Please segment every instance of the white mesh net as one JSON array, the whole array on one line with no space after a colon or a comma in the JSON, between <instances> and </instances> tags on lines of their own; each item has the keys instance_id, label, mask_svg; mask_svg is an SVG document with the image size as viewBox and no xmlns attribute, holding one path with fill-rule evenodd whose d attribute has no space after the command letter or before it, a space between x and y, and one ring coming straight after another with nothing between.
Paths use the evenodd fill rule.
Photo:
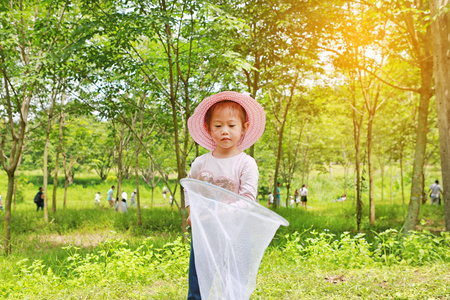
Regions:
<instances>
[{"instance_id":1,"label":"white mesh net","mask_svg":"<svg viewBox=\"0 0 450 300\"><path fill-rule=\"evenodd\" d=\"M235 300L248 299L255 288L257 272L265 250L269 244L280 225L288 226L288 222L279 215L255 202L249 200L229 191L202 181L190 179L182 179L181 183L188 195L190 202L193 246L195 250L195 262L201 295L202 299L226 299Z\"/></svg>"}]
</instances>

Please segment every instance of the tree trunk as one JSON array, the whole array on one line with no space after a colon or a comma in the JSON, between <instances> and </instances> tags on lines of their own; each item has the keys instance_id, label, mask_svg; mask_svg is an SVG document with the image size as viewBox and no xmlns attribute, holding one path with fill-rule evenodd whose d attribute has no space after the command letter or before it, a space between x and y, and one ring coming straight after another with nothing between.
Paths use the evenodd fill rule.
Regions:
<instances>
[{"instance_id":1,"label":"tree trunk","mask_svg":"<svg viewBox=\"0 0 450 300\"><path fill-rule=\"evenodd\" d=\"M255 51L254 54L254 68L252 72L253 72L253 82L250 77L250 73L246 72L247 77L248 81L248 92L249 92L251 97L252 97L256 100L257 95L258 91L260 88L259 84L261 72L260 65L261 67L261 56L259 51ZM249 148L248 152L248 156L254 157L254 145L253 145Z\"/></svg>"},{"instance_id":2,"label":"tree trunk","mask_svg":"<svg viewBox=\"0 0 450 300\"><path fill-rule=\"evenodd\" d=\"M9 153L9 157L6 156L4 152L5 141L3 136L0 146L0 161L3 168L8 175L8 189L5 201L4 230L4 248L6 255L10 254L12 249L11 244L11 207L14 188L15 173L20 161L22 154L26 131L27 131L28 115L30 103L33 96L34 84L21 83L24 93L15 99L11 99L9 91L10 85L13 89L12 82L8 78L8 71L5 66L5 52L3 48L3 43L0 43L0 70L3 75L4 83L2 87L2 106L6 111L8 118L4 120L4 127L11 139ZM16 46L23 49L28 47L26 39L20 39L22 44ZM38 58L34 74L38 74L40 70L39 62ZM25 28L22 21L22 28ZM25 57L22 57L23 61L25 61ZM22 4L19 9L22 10Z\"/></svg>"},{"instance_id":3,"label":"tree trunk","mask_svg":"<svg viewBox=\"0 0 450 300\"><path fill-rule=\"evenodd\" d=\"M254 145L252 145L248 150L248 155L252 157L254 157Z\"/></svg>"},{"instance_id":4,"label":"tree trunk","mask_svg":"<svg viewBox=\"0 0 450 300\"><path fill-rule=\"evenodd\" d=\"M363 114L356 111L356 94L355 79L356 78L352 77L350 86L352 94L352 113L353 129L353 133L355 152L355 161L356 183L356 212L357 226L357 230L360 231L360 228L362 216L362 206L363 204L361 198L361 182L360 159L360 140L363 117Z\"/></svg>"},{"instance_id":5,"label":"tree trunk","mask_svg":"<svg viewBox=\"0 0 450 300\"><path fill-rule=\"evenodd\" d=\"M134 137L135 143L135 173L136 185L136 189L135 200L137 204L138 224L139 227L142 227L142 223L140 205L140 201L139 182L139 155L140 145L136 140Z\"/></svg>"},{"instance_id":6,"label":"tree trunk","mask_svg":"<svg viewBox=\"0 0 450 300\"><path fill-rule=\"evenodd\" d=\"M401 182L402 200L402 205L406 204L405 203L404 188L403 165L403 148L402 146L400 153L400 174Z\"/></svg>"},{"instance_id":7,"label":"tree trunk","mask_svg":"<svg viewBox=\"0 0 450 300\"><path fill-rule=\"evenodd\" d=\"M434 72L439 132L440 151L441 159L442 184L444 192L443 197L444 203L446 232L450 231L450 79L450 39L450 12L437 14L444 4L440 5L443 1L435 0L430 1L432 19L436 16L436 20L432 24L432 32L434 60L435 69ZM447 5L449 1L445 1Z\"/></svg>"},{"instance_id":8,"label":"tree trunk","mask_svg":"<svg viewBox=\"0 0 450 300\"><path fill-rule=\"evenodd\" d=\"M57 189L58 181L59 163L60 149L58 149L57 152L56 156L54 173L53 184L52 206L52 212L55 213L56 213L56 203Z\"/></svg>"},{"instance_id":9,"label":"tree trunk","mask_svg":"<svg viewBox=\"0 0 450 300\"><path fill-rule=\"evenodd\" d=\"M290 196L289 198L290 194L290 184L288 184L290 183L286 184L286 207L289 207L289 203L290 199L289 200Z\"/></svg>"},{"instance_id":10,"label":"tree trunk","mask_svg":"<svg viewBox=\"0 0 450 300\"><path fill-rule=\"evenodd\" d=\"M347 164L345 164L344 169L344 194L347 195L348 193L348 172L349 172Z\"/></svg>"},{"instance_id":11,"label":"tree trunk","mask_svg":"<svg viewBox=\"0 0 450 300\"><path fill-rule=\"evenodd\" d=\"M425 172L423 172L422 175L422 179L421 194L421 203L422 205L422 200L423 200L426 194L425 190L424 192L425 188ZM425 166L424 167L425 169Z\"/></svg>"},{"instance_id":12,"label":"tree trunk","mask_svg":"<svg viewBox=\"0 0 450 300\"><path fill-rule=\"evenodd\" d=\"M66 97L64 92L61 97L61 101L59 129L59 140L57 149L55 165L54 174L53 186L52 205L52 209L53 213L56 213L56 202L57 188L58 182L59 162L59 158L62 151L63 141L63 132L64 120L63 109L65 97Z\"/></svg>"},{"instance_id":13,"label":"tree trunk","mask_svg":"<svg viewBox=\"0 0 450 300\"><path fill-rule=\"evenodd\" d=\"M8 172L8 188L6 197L5 202L4 225L5 239L4 248L7 255L11 254L12 247L11 244L11 201L14 188L14 183L15 179L14 172Z\"/></svg>"},{"instance_id":14,"label":"tree trunk","mask_svg":"<svg viewBox=\"0 0 450 300\"><path fill-rule=\"evenodd\" d=\"M49 131L47 131L46 135L46 139L44 148L43 159L44 159L43 166L43 183L44 203L44 218L47 223L48 221L48 190L47 192L48 184L48 153L49 135ZM50 119L49 122L51 122Z\"/></svg>"},{"instance_id":15,"label":"tree trunk","mask_svg":"<svg viewBox=\"0 0 450 300\"><path fill-rule=\"evenodd\" d=\"M65 210L66 206L66 200L67 192L68 182L67 169L66 158L66 154L64 151L63 156L63 165L65 178L64 189L63 207Z\"/></svg>"},{"instance_id":16,"label":"tree trunk","mask_svg":"<svg viewBox=\"0 0 450 300\"><path fill-rule=\"evenodd\" d=\"M16 208L16 203L17 187L17 178L15 178L14 185L14 211Z\"/></svg>"},{"instance_id":17,"label":"tree trunk","mask_svg":"<svg viewBox=\"0 0 450 300\"><path fill-rule=\"evenodd\" d=\"M381 202L385 201L384 200L384 162L382 162L382 158L380 158L380 164L381 180Z\"/></svg>"},{"instance_id":18,"label":"tree trunk","mask_svg":"<svg viewBox=\"0 0 450 300\"><path fill-rule=\"evenodd\" d=\"M355 168L353 174L353 204L354 207L356 203L357 192L356 183L356 175L357 177L356 166ZM356 165L356 161L355 164Z\"/></svg>"},{"instance_id":19,"label":"tree trunk","mask_svg":"<svg viewBox=\"0 0 450 300\"><path fill-rule=\"evenodd\" d=\"M361 189L361 185L360 164L360 156L359 141L357 141L357 145L355 145L355 161L356 181L356 196L357 224L357 230L360 231L360 228L362 216L362 210Z\"/></svg>"},{"instance_id":20,"label":"tree trunk","mask_svg":"<svg viewBox=\"0 0 450 300\"><path fill-rule=\"evenodd\" d=\"M74 156L70 155L70 159L68 169L67 166L67 162L66 153L63 153L63 163L65 178L64 196L63 203L63 208L66 208L66 202L67 190L70 178L69 174L73 165L73 157Z\"/></svg>"},{"instance_id":21,"label":"tree trunk","mask_svg":"<svg viewBox=\"0 0 450 300\"><path fill-rule=\"evenodd\" d=\"M421 79L422 85L420 91L420 97L416 141L411 188L411 196L408 211L403 228L405 232L408 232L415 229L418 221L418 216L420 211L422 191L421 188L423 186L422 179L423 167L426 154L426 149L428 125L428 119L429 101L432 95L432 88L433 64L431 59L426 59L421 62ZM426 48L430 47L429 43L425 43ZM431 51L426 51L426 53L431 55Z\"/></svg>"},{"instance_id":22,"label":"tree trunk","mask_svg":"<svg viewBox=\"0 0 450 300\"><path fill-rule=\"evenodd\" d=\"M348 190L348 176L349 170L347 162L347 156L345 151L343 152L344 162L344 192L346 196L348 193L347 188Z\"/></svg>"},{"instance_id":23,"label":"tree trunk","mask_svg":"<svg viewBox=\"0 0 450 300\"><path fill-rule=\"evenodd\" d=\"M274 210L275 209L277 208L277 187L279 171L280 161L281 163L282 147L282 143L284 127L284 123L283 122L282 127L278 133L279 134L278 138L277 157L275 166L274 181L274 191L273 189L274 201L272 206ZM280 200L281 198L281 188L280 190Z\"/></svg>"},{"instance_id":24,"label":"tree trunk","mask_svg":"<svg viewBox=\"0 0 450 300\"><path fill-rule=\"evenodd\" d=\"M369 111L369 116L367 134L367 154L369 173L369 218L372 225L375 225L375 212L374 191L374 184L373 173L374 171L372 155L372 139L373 123L374 115L375 111Z\"/></svg>"},{"instance_id":25,"label":"tree trunk","mask_svg":"<svg viewBox=\"0 0 450 300\"><path fill-rule=\"evenodd\" d=\"M154 194L154 188L152 185L151 191L152 189L151 202L151 208L153 208Z\"/></svg>"},{"instance_id":26,"label":"tree trunk","mask_svg":"<svg viewBox=\"0 0 450 300\"><path fill-rule=\"evenodd\" d=\"M64 210L66 207L67 190L68 186L68 179L66 176L65 179L64 193L63 206Z\"/></svg>"},{"instance_id":27,"label":"tree trunk","mask_svg":"<svg viewBox=\"0 0 450 300\"><path fill-rule=\"evenodd\" d=\"M274 188L274 194L275 199L273 207L275 210L277 206L276 199L276 190L278 179L279 169L281 160L282 152L283 138L284 130L290 106L294 95L294 91L298 80L299 75L297 74L290 88L290 94L287 100L286 107L285 105L283 114L280 118L276 118L277 122L278 145L277 150L277 156L275 168L274 183L275 183ZM272 108L276 107L275 106L269 92L269 97L272 102ZM274 113L275 115L275 108Z\"/></svg>"},{"instance_id":28,"label":"tree trunk","mask_svg":"<svg viewBox=\"0 0 450 300\"><path fill-rule=\"evenodd\" d=\"M171 51L173 43L172 38L172 31L169 23L166 21L165 26L166 38L162 42L167 45L167 50L166 52L169 69L168 79L169 83L169 95L168 99L171 107L172 121L174 128L174 142L177 165L177 181L179 181L187 176L186 169L186 159L188 151L189 135L187 127L187 121L190 116L190 111L189 86L189 78L184 78L183 83L184 83L185 117L183 123L182 130L179 129L179 122L178 118L179 112L179 100L176 94L179 85L175 83L174 67L180 68L179 61L174 62L173 54ZM184 193L180 193L180 204L179 209L181 217L181 230L185 241L187 237L187 211L185 205ZM160 6L163 12L167 12L167 8L165 0L163 0ZM184 140L183 143L180 142L180 131L183 135ZM167 179L164 183L168 184ZM181 71L177 73L181 75Z\"/></svg>"},{"instance_id":29,"label":"tree trunk","mask_svg":"<svg viewBox=\"0 0 450 300\"><path fill-rule=\"evenodd\" d=\"M393 198L393 170L392 159L391 157L390 164L390 199L392 205L394 203Z\"/></svg>"},{"instance_id":30,"label":"tree trunk","mask_svg":"<svg viewBox=\"0 0 450 300\"><path fill-rule=\"evenodd\" d=\"M122 189L121 191L122 179L123 175L122 174L122 165L123 149L122 145L123 141L123 127L122 127L118 140L117 148L118 152L117 171L118 169L118 182L117 195L116 199L118 200L118 212L122 214L122 196L121 198Z\"/></svg>"},{"instance_id":31,"label":"tree trunk","mask_svg":"<svg viewBox=\"0 0 450 300\"><path fill-rule=\"evenodd\" d=\"M53 114L56 98L57 93L53 91L51 98L51 105L48 112L48 116L46 130L45 128L46 133L46 137L44 149L43 160L44 160L43 165L43 169L44 174L43 181L44 205L44 217L46 222L48 222L48 151L50 135L52 122L53 118ZM54 208L53 206L53 211L56 212L56 202Z\"/></svg>"}]
</instances>

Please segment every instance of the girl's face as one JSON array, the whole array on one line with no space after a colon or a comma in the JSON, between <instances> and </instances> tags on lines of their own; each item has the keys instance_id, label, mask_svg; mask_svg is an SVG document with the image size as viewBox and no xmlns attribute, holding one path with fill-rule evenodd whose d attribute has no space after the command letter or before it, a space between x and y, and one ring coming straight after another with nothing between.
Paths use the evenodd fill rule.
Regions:
<instances>
[{"instance_id":1,"label":"girl's face","mask_svg":"<svg viewBox=\"0 0 450 300\"><path fill-rule=\"evenodd\" d=\"M238 151L237 144L247 129L248 127L248 122L242 124L242 121L239 115L228 109L215 109L212 114L210 123L208 127L209 129L209 133L216 145L216 152L223 154L234 154Z\"/></svg>"}]
</instances>

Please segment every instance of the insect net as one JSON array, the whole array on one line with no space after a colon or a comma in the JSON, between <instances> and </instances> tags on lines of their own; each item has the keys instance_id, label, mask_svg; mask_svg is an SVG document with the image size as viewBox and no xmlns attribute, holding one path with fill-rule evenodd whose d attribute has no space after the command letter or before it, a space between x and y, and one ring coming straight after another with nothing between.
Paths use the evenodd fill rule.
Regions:
<instances>
[{"instance_id":1,"label":"insect net","mask_svg":"<svg viewBox=\"0 0 450 300\"><path fill-rule=\"evenodd\" d=\"M184 179L180 181L189 198L192 229L192 240L194 249L195 263L199 284L202 299L225 299L234 300L249 299L256 286L257 272L265 250L269 244L280 225L288 226L288 222L279 215L255 202L249 200L229 191L208 183L192 179Z\"/></svg>"}]
</instances>

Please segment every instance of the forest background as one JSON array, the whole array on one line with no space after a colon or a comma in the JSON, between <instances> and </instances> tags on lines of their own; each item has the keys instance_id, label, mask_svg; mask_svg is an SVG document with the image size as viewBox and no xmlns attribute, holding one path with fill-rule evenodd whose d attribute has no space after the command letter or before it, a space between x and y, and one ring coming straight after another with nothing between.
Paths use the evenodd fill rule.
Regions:
<instances>
[{"instance_id":1,"label":"forest background","mask_svg":"<svg viewBox=\"0 0 450 300\"><path fill-rule=\"evenodd\" d=\"M444 191L450 188L448 149L449 68L445 63L449 47L448 34L449 3L443 1L137 1L4 1L0 2L1 135L0 158L5 176L0 177L4 207L2 249L8 255L28 243L19 233L34 231L23 224L34 206L31 200L41 185L46 197L40 230L66 232L60 228L75 228L85 220L78 211L90 216L94 193L101 190L105 202L107 189L115 183L117 195L138 189L137 208L128 219L110 215L108 209L94 210L95 218L102 214L109 216L105 224L117 221L121 230L150 235L145 230L167 231L187 237L184 195L180 191L179 180L186 177L191 162L205 151L190 139L186 121L203 98L220 91L231 90L249 93L266 109L267 123L263 137L247 153L255 157L260 170L260 200L265 204L267 192L275 190L274 182L282 182L283 206L288 207L289 196L304 183L310 185L311 203L318 210L310 212L273 207L294 225L282 234L294 234L310 228L325 229L333 224L334 233L382 232L391 228L408 233L433 223L433 234L450 230L450 199L444 194L444 208L427 208L420 216L422 199L426 196L429 185L437 179L442 179ZM173 211L153 207L168 205L160 200L163 185L174 195ZM156 228L146 224L146 218L160 213L170 217ZM337 207L332 200L345 193L349 202ZM321 226L320 215L337 218ZM29 224L41 224L39 218L33 216ZM301 217L304 221L297 225L292 221Z\"/></svg>"}]
</instances>

